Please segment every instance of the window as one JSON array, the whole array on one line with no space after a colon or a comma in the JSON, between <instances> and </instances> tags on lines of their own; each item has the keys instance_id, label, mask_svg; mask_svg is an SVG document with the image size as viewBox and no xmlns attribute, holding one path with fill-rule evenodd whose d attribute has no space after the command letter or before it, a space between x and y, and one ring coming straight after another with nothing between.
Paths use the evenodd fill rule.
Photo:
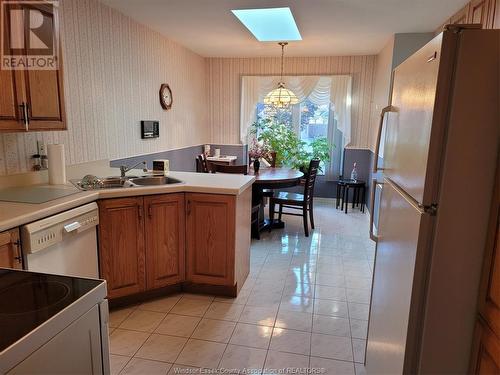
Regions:
<instances>
[{"instance_id":1,"label":"window","mask_svg":"<svg viewBox=\"0 0 500 375\"><path fill-rule=\"evenodd\" d=\"M256 114L257 120L260 121L271 118L277 123L284 124L295 131L300 140L304 142L306 150L312 152L311 144L316 138L328 138L328 126L330 113L328 104L317 105L307 99L291 108L277 109L269 107L262 103L257 103ZM320 165L322 174L324 174L326 164L322 161Z\"/></svg>"}]
</instances>

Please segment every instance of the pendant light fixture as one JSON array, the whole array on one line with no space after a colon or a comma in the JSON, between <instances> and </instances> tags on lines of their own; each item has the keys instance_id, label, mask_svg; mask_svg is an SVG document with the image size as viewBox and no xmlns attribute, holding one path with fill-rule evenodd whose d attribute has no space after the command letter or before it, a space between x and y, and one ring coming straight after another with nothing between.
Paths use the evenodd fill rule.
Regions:
<instances>
[{"instance_id":1,"label":"pendant light fixture","mask_svg":"<svg viewBox=\"0 0 500 375\"><path fill-rule=\"evenodd\" d=\"M284 59L284 47L289 43L285 42L278 42L282 49L281 58L281 70L280 81L277 88L268 93L264 99L264 104L276 108L286 108L299 102L299 100L295 94L289 89L285 88L285 84L283 79Z\"/></svg>"}]
</instances>

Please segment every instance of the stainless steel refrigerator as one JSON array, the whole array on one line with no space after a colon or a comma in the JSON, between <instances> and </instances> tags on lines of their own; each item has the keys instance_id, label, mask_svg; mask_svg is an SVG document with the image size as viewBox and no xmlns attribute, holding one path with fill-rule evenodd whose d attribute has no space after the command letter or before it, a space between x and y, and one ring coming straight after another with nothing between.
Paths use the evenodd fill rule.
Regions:
<instances>
[{"instance_id":1,"label":"stainless steel refrigerator","mask_svg":"<svg viewBox=\"0 0 500 375\"><path fill-rule=\"evenodd\" d=\"M366 356L366 370L368 374L432 373L467 373L473 333L480 275L499 146L500 127L499 70L500 30L482 30L470 25L452 27L437 36L394 70L391 105L382 112L380 126L386 126L383 164L375 168L383 171L383 186L380 205Z\"/></svg>"}]
</instances>

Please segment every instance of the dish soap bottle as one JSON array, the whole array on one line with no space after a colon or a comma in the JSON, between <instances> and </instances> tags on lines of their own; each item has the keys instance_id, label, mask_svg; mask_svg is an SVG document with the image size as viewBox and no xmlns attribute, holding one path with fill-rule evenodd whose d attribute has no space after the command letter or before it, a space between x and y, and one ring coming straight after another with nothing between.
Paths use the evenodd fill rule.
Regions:
<instances>
[{"instance_id":1,"label":"dish soap bottle","mask_svg":"<svg viewBox=\"0 0 500 375\"><path fill-rule=\"evenodd\" d=\"M353 168L351 174L351 180L356 181L357 181L357 175L358 177L357 170L357 166L356 168L357 163L356 162L353 164Z\"/></svg>"}]
</instances>

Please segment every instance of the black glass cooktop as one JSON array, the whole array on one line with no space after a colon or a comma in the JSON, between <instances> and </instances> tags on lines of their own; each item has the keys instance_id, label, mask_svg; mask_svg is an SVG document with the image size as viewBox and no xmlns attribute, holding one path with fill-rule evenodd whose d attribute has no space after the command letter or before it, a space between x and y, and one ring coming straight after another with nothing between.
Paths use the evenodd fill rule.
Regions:
<instances>
[{"instance_id":1,"label":"black glass cooktop","mask_svg":"<svg viewBox=\"0 0 500 375\"><path fill-rule=\"evenodd\" d=\"M0 269L0 352L24 336L59 312L102 283L104 281L72 277L4 269Z\"/></svg>"}]
</instances>

